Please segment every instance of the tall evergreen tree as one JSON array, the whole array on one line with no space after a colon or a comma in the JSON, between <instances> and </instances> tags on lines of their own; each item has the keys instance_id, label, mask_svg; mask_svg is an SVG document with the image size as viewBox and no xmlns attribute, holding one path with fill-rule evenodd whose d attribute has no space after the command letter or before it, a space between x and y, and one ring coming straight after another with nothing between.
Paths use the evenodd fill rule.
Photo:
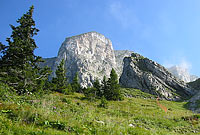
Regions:
<instances>
[{"instance_id":1,"label":"tall evergreen tree","mask_svg":"<svg viewBox=\"0 0 200 135\"><path fill-rule=\"evenodd\" d=\"M73 81L71 85L72 85L72 88L74 92L81 92L81 87L79 81L78 72L76 72L75 77L74 75Z\"/></svg>"},{"instance_id":2,"label":"tall evergreen tree","mask_svg":"<svg viewBox=\"0 0 200 135\"><path fill-rule=\"evenodd\" d=\"M38 30L39 31L36 27L35 29L35 22L32 17L33 15L33 11L34 7L32 6L31 6L28 12L25 14L19 19L17 21L20 25L16 27L12 25L10 25L13 31L11 37L6 40L8 42L9 46L8 46L4 56L2 58L2 66L10 67L14 68L18 68L22 70L23 70L27 63L32 66L35 66L38 61L39 63L41 59L42 58L34 55L34 51L37 47L35 42L33 38L34 35L37 35Z\"/></svg>"},{"instance_id":3,"label":"tall evergreen tree","mask_svg":"<svg viewBox=\"0 0 200 135\"><path fill-rule=\"evenodd\" d=\"M102 93L101 87L100 83L98 79L97 79L93 82L93 86L96 90L95 91L95 98L96 96L99 97L103 96Z\"/></svg>"},{"instance_id":4,"label":"tall evergreen tree","mask_svg":"<svg viewBox=\"0 0 200 135\"><path fill-rule=\"evenodd\" d=\"M101 86L102 95L103 95L105 96L103 97L107 97L104 95L107 95L109 94L109 92L107 80L106 76L104 76L102 82L102 88Z\"/></svg>"},{"instance_id":5,"label":"tall evergreen tree","mask_svg":"<svg viewBox=\"0 0 200 135\"><path fill-rule=\"evenodd\" d=\"M35 36L39 30L35 27L35 22L32 17L34 8L35 7L31 6L28 12L21 17L21 18L16 21L20 24L17 26L10 25L12 29L12 34L10 38L7 38L8 46L3 45L1 44L0 50L1 55L0 64L1 65L0 69L2 74L0 74L3 79L4 77L3 82L8 84L12 86L18 90L18 92L23 93L28 90L29 91L33 91L38 88L37 87L37 79L42 77L38 77L40 70L38 66L39 62L41 62L41 57L34 55L34 51L37 47L35 42L33 38L34 34Z\"/></svg>"},{"instance_id":6,"label":"tall evergreen tree","mask_svg":"<svg viewBox=\"0 0 200 135\"><path fill-rule=\"evenodd\" d=\"M57 67L57 69L55 73L56 73L56 77L54 78L53 78L52 82L56 85L56 89L60 90L66 88L67 84L66 71L65 66L65 62L63 58L60 63Z\"/></svg>"},{"instance_id":7,"label":"tall evergreen tree","mask_svg":"<svg viewBox=\"0 0 200 135\"><path fill-rule=\"evenodd\" d=\"M110 75L110 77L108 81L108 88L106 93L105 94L106 98L109 100L122 100L122 96L119 83L118 82L118 76L115 70L113 69L112 68Z\"/></svg>"}]
</instances>

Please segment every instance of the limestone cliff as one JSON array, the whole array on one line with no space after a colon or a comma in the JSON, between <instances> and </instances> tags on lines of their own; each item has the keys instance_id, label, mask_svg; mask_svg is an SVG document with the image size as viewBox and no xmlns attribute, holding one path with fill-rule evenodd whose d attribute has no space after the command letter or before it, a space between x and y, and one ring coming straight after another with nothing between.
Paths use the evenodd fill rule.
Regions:
<instances>
[{"instance_id":1,"label":"limestone cliff","mask_svg":"<svg viewBox=\"0 0 200 135\"><path fill-rule=\"evenodd\" d=\"M187 71L189 70L180 66L173 66L169 68L168 69L169 73L170 72L176 77L184 81L185 82L191 82L196 80L197 78L198 80L198 77L194 75L190 75L189 71Z\"/></svg>"},{"instance_id":2,"label":"limestone cliff","mask_svg":"<svg viewBox=\"0 0 200 135\"><path fill-rule=\"evenodd\" d=\"M115 50L114 53L115 53L116 67L116 71L119 77L121 76L123 69L123 64L124 66L123 59L126 57L132 56L130 55L134 52L133 51L125 50Z\"/></svg>"},{"instance_id":3,"label":"limestone cliff","mask_svg":"<svg viewBox=\"0 0 200 135\"><path fill-rule=\"evenodd\" d=\"M110 72L113 67L114 69L116 65L115 60L115 56L111 41L103 35L96 32L88 32L90 33L85 33L80 35L67 38L66 39L62 44L59 50L58 55L55 61L55 66L54 64L53 71L55 72L57 66L60 62L63 58L64 59L66 63L67 75L69 82L71 82L76 72L78 72L81 85L84 87L91 86L93 81L97 78L102 79L104 75L109 76Z\"/></svg>"},{"instance_id":4,"label":"limestone cliff","mask_svg":"<svg viewBox=\"0 0 200 135\"><path fill-rule=\"evenodd\" d=\"M195 93L195 91L182 81L181 81L174 76L170 73L164 67L159 64L140 55L135 53L133 53L131 57L128 57L124 58L124 63L123 72L120 78L120 83L123 87L127 87L140 89L144 91L158 96L164 99L171 100L178 100L183 97L184 98L188 98L186 97L190 96Z\"/></svg>"},{"instance_id":5,"label":"limestone cliff","mask_svg":"<svg viewBox=\"0 0 200 135\"><path fill-rule=\"evenodd\" d=\"M53 57L51 58L43 58L43 61L45 62L41 62L39 66L42 67L48 66L51 70L52 69L56 66L54 65L57 58L58 57Z\"/></svg>"}]
</instances>

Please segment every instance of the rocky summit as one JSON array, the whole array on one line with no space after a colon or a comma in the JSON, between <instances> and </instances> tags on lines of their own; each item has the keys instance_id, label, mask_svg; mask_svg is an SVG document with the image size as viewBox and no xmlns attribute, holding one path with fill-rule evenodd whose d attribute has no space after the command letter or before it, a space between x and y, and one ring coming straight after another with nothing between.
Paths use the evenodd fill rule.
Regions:
<instances>
[{"instance_id":1,"label":"rocky summit","mask_svg":"<svg viewBox=\"0 0 200 135\"><path fill-rule=\"evenodd\" d=\"M132 51L124 50L113 50L112 43L108 38L101 34L96 32L90 32L71 37L65 39L60 48L57 57L44 59L45 63L41 64L42 67L47 65L51 68L53 72L52 76L55 76L55 73L57 66L63 58L65 60L66 68L66 75L68 79L68 82L72 82L75 75L78 71L79 79L80 83L82 87L92 86L93 81L96 79L102 80L104 75L109 77L111 69L114 68L118 74L120 78L120 85L124 87L136 88L148 93L156 95L164 99L171 100L178 100L183 97L187 97L193 95L196 91L184 82L178 79L173 75L165 68L159 64Z\"/></svg>"},{"instance_id":2,"label":"rocky summit","mask_svg":"<svg viewBox=\"0 0 200 135\"><path fill-rule=\"evenodd\" d=\"M173 66L169 68L168 67L168 71L172 73L174 76L184 81L185 82L191 82L196 80L197 78L198 80L198 77L194 75L190 75L190 74L187 68L186 68L179 66Z\"/></svg>"},{"instance_id":3,"label":"rocky summit","mask_svg":"<svg viewBox=\"0 0 200 135\"><path fill-rule=\"evenodd\" d=\"M63 58L64 59L66 63L67 77L69 82L71 82L77 71L78 73L80 82L83 87L91 86L93 81L96 79L102 79L104 75L108 77L112 68L115 68L116 65L115 60L115 56L113 48L112 43L109 39L104 36L103 35L96 32L88 32L90 33L85 33L80 35L67 38L66 39L62 44L59 50L58 55L55 61L55 65L53 68L54 73L55 71L57 66L60 62Z\"/></svg>"},{"instance_id":4,"label":"rocky summit","mask_svg":"<svg viewBox=\"0 0 200 135\"><path fill-rule=\"evenodd\" d=\"M123 73L122 74L120 78L120 83L123 87L127 87L139 89L145 92L153 94L158 96L161 98L168 100L179 100L183 97L187 98L187 97L192 95L196 92L183 81L181 81L171 74L169 71L159 64L140 55L136 53L132 53L131 57L125 57L123 61L124 61Z\"/></svg>"}]
</instances>

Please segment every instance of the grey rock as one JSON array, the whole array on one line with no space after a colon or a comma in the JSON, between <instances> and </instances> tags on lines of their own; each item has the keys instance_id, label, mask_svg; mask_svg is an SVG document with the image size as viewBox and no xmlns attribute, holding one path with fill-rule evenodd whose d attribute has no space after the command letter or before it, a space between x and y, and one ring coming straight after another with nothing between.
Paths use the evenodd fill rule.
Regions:
<instances>
[{"instance_id":1,"label":"grey rock","mask_svg":"<svg viewBox=\"0 0 200 135\"><path fill-rule=\"evenodd\" d=\"M43 58L44 62L40 63L39 66L42 67L48 66L51 70L52 69L56 66L54 65L57 58L58 57L53 57L51 58Z\"/></svg>"},{"instance_id":2,"label":"grey rock","mask_svg":"<svg viewBox=\"0 0 200 135\"><path fill-rule=\"evenodd\" d=\"M159 64L140 55L136 53L132 53L131 57L125 57L123 61L124 61L123 73L122 74L120 78L120 82L121 86L126 87L139 89L145 92L155 95L159 96L161 98L168 100L180 100L181 98L185 98L194 94L196 91L188 86L185 82L178 79L169 72L169 71Z\"/></svg>"},{"instance_id":3,"label":"grey rock","mask_svg":"<svg viewBox=\"0 0 200 135\"><path fill-rule=\"evenodd\" d=\"M188 85L189 85L193 88L199 91L200 89L200 78L192 82L189 82Z\"/></svg>"},{"instance_id":4,"label":"grey rock","mask_svg":"<svg viewBox=\"0 0 200 135\"><path fill-rule=\"evenodd\" d=\"M196 113L200 113L200 78L192 82L189 82L188 84L195 89L198 90L198 94L197 92L189 101L188 105L189 109L190 109L194 112Z\"/></svg>"},{"instance_id":5,"label":"grey rock","mask_svg":"<svg viewBox=\"0 0 200 135\"><path fill-rule=\"evenodd\" d=\"M134 52L133 51L125 50L114 50L115 58L116 65L115 69L119 77L120 76L121 76L123 69L123 64L124 66L123 60L125 57L132 56L130 55ZM43 58L44 62L40 64L41 67L45 67L46 66L50 67L50 68L55 70L56 68L55 69L56 64L55 66L55 62L57 58L58 57L54 57L52 58Z\"/></svg>"},{"instance_id":6,"label":"grey rock","mask_svg":"<svg viewBox=\"0 0 200 135\"><path fill-rule=\"evenodd\" d=\"M173 66L169 68L168 69L169 73L170 72L176 77L184 81L185 82L191 82L196 80L197 78L198 80L198 77L194 75L190 75L189 71L187 71L189 70L180 66Z\"/></svg>"},{"instance_id":7,"label":"grey rock","mask_svg":"<svg viewBox=\"0 0 200 135\"><path fill-rule=\"evenodd\" d=\"M133 51L125 50L114 50L116 62L117 67L116 65L116 71L119 77L120 76L121 76L123 69L123 64L124 66L123 59L126 57L132 56L130 55L134 52Z\"/></svg>"},{"instance_id":8,"label":"grey rock","mask_svg":"<svg viewBox=\"0 0 200 135\"><path fill-rule=\"evenodd\" d=\"M65 60L66 64L67 73L66 75L70 83L72 81L74 76L75 76L76 72L78 72L80 82L83 87L91 86L93 81L96 79L103 79L103 76L109 76L110 72L113 67L114 69L116 65L115 60L115 56L111 41L103 35L96 32L88 32L90 33L85 33L80 35L67 38L66 39L62 44L60 48L53 68L53 72L55 72L57 66L63 58Z\"/></svg>"},{"instance_id":9,"label":"grey rock","mask_svg":"<svg viewBox=\"0 0 200 135\"><path fill-rule=\"evenodd\" d=\"M193 97L188 100L188 108L194 112L196 113L200 113L200 91L193 96Z\"/></svg>"}]
</instances>

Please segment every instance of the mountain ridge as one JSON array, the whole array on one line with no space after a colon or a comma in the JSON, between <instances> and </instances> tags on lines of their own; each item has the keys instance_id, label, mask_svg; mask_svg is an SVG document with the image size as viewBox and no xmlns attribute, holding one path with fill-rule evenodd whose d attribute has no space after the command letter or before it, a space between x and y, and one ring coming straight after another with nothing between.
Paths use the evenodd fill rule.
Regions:
<instances>
[{"instance_id":1,"label":"mountain ridge","mask_svg":"<svg viewBox=\"0 0 200 135\"><path fill-rule=\"evenodd\" d=\"M140 85L144 84L139 82L144 81L149 81L149 85L152 86L159 84L159 88L163 91L159 94L165 99L170 100L176 100L180 98L181 94L185 96L191 96L194 91L186 84L184 82L177 80L177 78L170 73L162 66L153 61L143 57L142 55L137 54L132 51L124 50L114 50L112 44L111 40L110 40L103 35L97 32L90 32L84 33L79 35L66 38L59 49L58 56L53 58L46 59L46 63L43 65L49 65L53 71L52 77L55 76L55 71L57 66L63 58L66 63L67 74L66 75L70 83L77 71L79 76L81 86L84 87L92 86L92 83L97 79L102 80L104 75L109 76L111 69L114 68L118 74L120 79L123 74L122 72L124 69L125 63L128 63L126 59L135 57L137 59L141 59L138 61L134 61L137 62L142 63L141 67L137 66L130 69L134 72L138 70L142 76L139 76L143 79L136 79ZM156 91L148 87L144 88L149 90L142 89L145 87L132 87L134 88L138 88L146 92L156 95ZM161 75L155 76L157 73L163 74L170 80L164 81ZM121 83L122 86L128 86L128 81L125 77L126 82ZM151 71L148 70L152 65L156 70L151 69ZM145 71L146 70L152 72L151 76ZM151 81L150 77L151 78L157 81ZM183 91L179 90L183 87ZM178 94L176 91L178 88Z\"/></svg>"},{"instance_id":2,"label":"mountain ridge","mask_svg":"<svg viewBox=\"0 0 200 135\"><path fill-rule=\"evenodd\" d=\"M191 75L188 70L189 69L184 68L180 66L176 66L178 65L174 66L173 66L169 68L167 68L169 71L170 72L175 76L181 80L182 80L187 83L189 82L196 81L194 80L198 79L198 77L194 75Z\"/></svg>"}]
</instances>

